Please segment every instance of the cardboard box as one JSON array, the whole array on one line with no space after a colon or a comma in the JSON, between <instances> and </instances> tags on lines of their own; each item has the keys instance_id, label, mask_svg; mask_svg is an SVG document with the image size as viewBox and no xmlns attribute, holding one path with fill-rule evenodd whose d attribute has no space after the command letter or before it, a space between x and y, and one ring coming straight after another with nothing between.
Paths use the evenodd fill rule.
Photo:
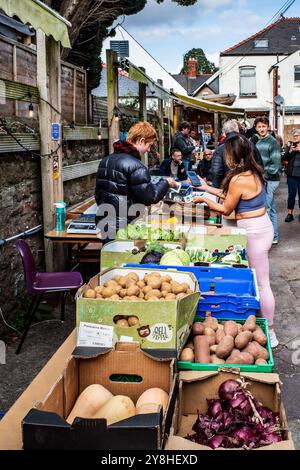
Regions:
<instances>
[{"instance_id":1,"label":"cardboard box","mask_svg":"<svg viewBox=\"0 0 300 470\"><path fill-rule=\"evenodd\" d=\"M284 435L284 440L280 442L259 448L259 450L294 450L294 444L290 433L287 427L287 422L284 408L281 401L280 380L278 374L268 373L263 374L257 373L245 373L221 371L185 372L180 372L179 377L179 396L175 408L175 412L169 437L166 444L165 450L212 450L210 447L194 443L184 438L187 434L193 434L192 428L197 418L197 410L202 414L206 414L207 410L207 403L206 399L217 399L219 386L226 380L231 379L236 379L240 376L245 378L250 384L248 388L257 400L274 411L280 413L280 419Z\"/></svg>"},{"instance_id":2,"label":"cardboard box","mask_svg":"<svg viewBox=\"0 0 300 470\"><path fill-rule=\"evenodd\" d=\"M138 343L117 343L116 349L94 357L86 357L94 352L86 349L82 357L69 357L62 363L56 365L61 368L59 376L43 399L30 410L22 421L23 439L23 448L27 450L50 449L61 450L150 450L161 449L165 431L168 432L173 415L175 399L176 377L174 370L174 361L157 361L146 356L139 348ZM159 387L169 393L169 401L167 409L164 415L161 408L159 413L137 415L108 426L105 419L90 419L76 418L70 426L65 420L73 407L78 396L86 387L95 383L99 383L116 395L122 395L129 396L135 404L141 394L146 390L153 387ZM128 376L141 378L139 382L128 382Z\"/></svg>"},{"instance_id":3,"label":"cardboard box","mask_svg":"<svg viewBox=\"0 0 300 470\"><path fill-rule=\"evenodd\" d=\"M139 264L146 252L139 252L133 255L132 250L135 248L139 249L144 248L147 242L146 240L136 240L134 241L113 241L108 243L104 245L100 252L101 260L101 270L109 268L118 267L127 264ZM185 241L181 239L180 241L176 242L167 242L159 241L157 242L167 248L174 249L178 247L184 249L185 245Z\"/></svg>"},{"instance_id":4,"label":"cardboard box","mask_svg":"<svg viewBox=\"0 0 300 470\"><path fill-rule=\"evenodd\" d=\"M216 248L220 252L225 252L230 247L238 248L242 250L246 248L246 231L237 227L232 228L230 227L222 227L222 228L211 226L212 227L204 226L200 226L196 227L192 227L187 234L187 248L203 248L213 252Z\"/></svg>"},{"instance_id":5,"label":"cardboard box","mask_svg":"<svg viewBox=\"0 0 300 470\"><path fill-rule=\"evenodd\" d=\"M76 322L78 330L83 326L83 322L113 327L112 344L118 341L138 341L141 348L151 354L165 358L172 358L177 357L186 341L192 325L200 296L198 282L192 273L172 271L167 273L176 281L180 283L187 282L194 293L179 300L169 301L164 300L156 301L112 301L108 299L95 299L85 298L84 294L88 288L94 288L98 285L102 286L108 280L117 275L125 275L134 271L142 280L147 273L157 271L161 275L165 274L161 270L149 269L116 268L102 271L99 275L94 277L86 284L79 289L76 295ZM127 328L123 328L117 325L116 321L121 318L126 318L130 316L136 316L139 324Z\"/></svg>"}]
</instances>

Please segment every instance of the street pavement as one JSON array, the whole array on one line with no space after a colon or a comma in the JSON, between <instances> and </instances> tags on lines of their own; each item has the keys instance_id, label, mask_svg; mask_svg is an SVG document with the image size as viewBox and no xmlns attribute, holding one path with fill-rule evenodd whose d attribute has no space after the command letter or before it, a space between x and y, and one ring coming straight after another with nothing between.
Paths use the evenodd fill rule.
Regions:
<instances>
[{"instance_id":1,"label":"street pavement","mask_svg":"<svg viewBox=\"0 0 300 470\"><path fill-rule=\"evenodd\" d=\"M292 433L296 448L300 450L300 320L300 223L297 218L300 213L298 206L295 212L296 218L294 222L288 224L283 221L286 215L287 187L285 178L283 178L276 197L278 210L279 234L279 245L272 247L270 255L270 272L272 286L276 300L275 331L281 344L274 350L275 362L275 370L279 373L282 384L282 396L287 415L289 428ZM16 344L12 343L7 346L6 365L0 365L0 411L6 412L12 405L70 333L75 326L75 307L71 300L67 306L66 320L63 324L57 320L39 323L31 328L20 355L15 355ZM57 309L57 318L59 318L59 309Z\"/></svg>"}]
</instances>

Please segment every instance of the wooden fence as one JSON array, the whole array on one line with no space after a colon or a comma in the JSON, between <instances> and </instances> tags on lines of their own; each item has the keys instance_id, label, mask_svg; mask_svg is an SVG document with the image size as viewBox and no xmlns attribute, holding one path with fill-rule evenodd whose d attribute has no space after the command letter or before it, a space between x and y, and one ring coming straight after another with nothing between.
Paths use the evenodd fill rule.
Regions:
<instances>
[{"instance_id":1,"label":"wooden fence","mask_svg":"<svg viewBox=\"0 0 300 470\"><path fill-rule=\"evenodd\" d=\"M87 124L87 110L88 106L87 87L86 72L82 69L66 62L62 62L61 67L61 83L62 119L64 123L69 123L72 121L79 124ZM0 35L0 80L7 80L33 86L36 86L36 52L34 48L22 44ZM8 116L28 117L28 102L17 101L7 98L6 103L1 103L1 114ZM37 105L34 104L34 111L37 112Z\"/></svg>"}]
</instances>

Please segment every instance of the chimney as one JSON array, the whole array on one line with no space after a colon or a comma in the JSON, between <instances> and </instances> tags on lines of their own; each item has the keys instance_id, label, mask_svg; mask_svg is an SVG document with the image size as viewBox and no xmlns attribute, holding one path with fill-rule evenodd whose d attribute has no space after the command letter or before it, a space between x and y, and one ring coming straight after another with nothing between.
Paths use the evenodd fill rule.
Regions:
<instances>
[{"instance_id":1,"label":"chimney","mask_svg":"<svg viewBox=\"0 0 300 470\"><path fill-rule=\"evenodd\" d=\"M191 79L196 79L197 75L197 61L195 58L191 57L189 57L188 62L188 78Z\"/></svg>"}]
</instances>

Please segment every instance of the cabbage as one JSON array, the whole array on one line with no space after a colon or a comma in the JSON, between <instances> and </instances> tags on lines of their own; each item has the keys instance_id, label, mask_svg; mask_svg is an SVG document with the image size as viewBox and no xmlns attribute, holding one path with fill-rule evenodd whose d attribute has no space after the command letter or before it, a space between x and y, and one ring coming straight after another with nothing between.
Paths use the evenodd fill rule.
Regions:
<instances>
[{"instance_id":1,"label":"cabbage","mask_svg":"<svg viewBox=\"0 0 300 470\"><path fill-rule=\"evenodd\" d=\"M222 259L222 263L226 263L231 264L233 263L240 264L242 263L242 259L239 253L235 252L233 252L228 255L224 256Z\"/></svg>"},{"instance_id":2,"label":"cabbage","mask_svg":"<svg viewBox=\"0 0 300 470\"><path fill-rule=\"evenodd\" d=\"M160 261L160 265L182 266L183 266L183 263L176 253L177 250L167 252L165 255L164 254Z\"/></svg>"},{"instance_id":3,"label":"cabbage","mask_svg":"<svg viewBox=\"0 0 300 470\"><path fill-rule=\"evenodd\" d=\"M190 258L188 254L184 250L180 249L173 250L182 262L184 266L189 266L190 262Z\"/></svg>"},{"instance_id":4,"label":"cabbage","mask_svg":"<svg viewBox=\"0 0 300 470\"><path fill-rule=\"evenodd\" d=\"M119 229L116 235L116 239L119 240L126 240L128 239L127 234L127 229L125 228L121 228L123 229Z\"/></svg>"}]
</instances>

